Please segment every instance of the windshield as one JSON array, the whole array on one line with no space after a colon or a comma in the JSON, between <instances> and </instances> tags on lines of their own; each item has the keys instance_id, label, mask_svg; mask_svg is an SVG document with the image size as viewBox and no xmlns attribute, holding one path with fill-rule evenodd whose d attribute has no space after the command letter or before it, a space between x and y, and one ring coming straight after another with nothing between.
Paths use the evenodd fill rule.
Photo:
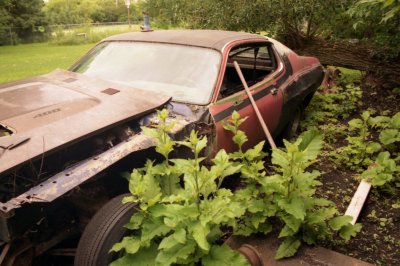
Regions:
<instances>
[{"instance_id":1,"label":"windshield","mask_svg":"<svg viewBox=\"0 0 400 266\"><path fill-rule=\"evenodd\" d=\"M172 96L174 101L196 104L208 104L218 75L221 58L220 53L211 49L189 46L153 43L129 42L107 42L101 44L96 47L73 68L72 71L142 89Z\"/></svg>"}]
</instances>

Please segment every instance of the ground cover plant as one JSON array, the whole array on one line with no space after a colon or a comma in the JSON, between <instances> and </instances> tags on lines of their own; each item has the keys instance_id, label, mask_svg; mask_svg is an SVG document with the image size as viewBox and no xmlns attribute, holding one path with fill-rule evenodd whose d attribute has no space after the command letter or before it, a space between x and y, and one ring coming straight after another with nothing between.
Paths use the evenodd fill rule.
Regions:
<instances>
[{"instance_id":1,"label":"ground cover plant","mask_svg":"<svg viewBox=\"0 0 400 266\"><path fill-rule=\"evenodd\" d=\"M304 132L293 144L285 140L285 148L272 150L272 163L276 168L269 174L264 168L263 142L243 152L242 146L247 140L246 134L239 129L245 118L240 118L238 113L234 112L231 119L224 125L225 129L232 132L233 140L238 146L238 151L230 154L221 149L212 160L211 167L201 163L205 158L200 156L207 145L207 138L192 131L188 140L175 142L168 134L174 125L165 123L169 113L165 110L157 112L160 123L152 128L142 127L143 131L157 140L156 151L165 158L160 164L149 160L143 168L133 170L129 178L129 188L131 195L124 198L124 203L137 203L136 211L126 227L131 230L129 235L125 236L121 242L114 245L111 252L123 252L121 257L111 265L124 265L141 263L141 265L169 265L173 264L192 265L247 265L246 259L221 241L228 235L249 235L255 233L268 233L280 230L279 237L283 239L274 258L279 259L292 256L296 253L302 242L313 244L330 236L336 231L346 242L359 231L362 226L350 224L351 217L339 215L332 201L315 196L316 187L321 184L317 179L320 174L317 170L310 172L305 169L315 162L322 145L322 136L315 131ZM186 159L170 158L170 154L178 145L185 146L191 150L193 157ZM238 179L240 184L230 189L223 186L224 179L229 176Z\"/></svg>"},{"instance_id":2,"label":"ground cover plant","mask_svg":"<svg viewBox=\"0 0 400 266\"><path fill-rule=\"evenodd\" d=\"M39 43L35 44L23 44L15 46L0 46L0 83L2 83L42 74L45 74L50 72L57 68L66 69L87 52L94 44L76 45L77 46L60 45L56 45L44 43Z\"/></svg>"},{"instance_id":3,"label":"ground cover plant","mask_svg":"<svg viewBox=\"0 0 400 266\"><path fill-rule=\"evenodd\" d=\"M399 114L400 109L398 104L400 97L396 88L388 89L383 89L367 80L362 80L360 75L344 70L341 78L336 86L329 88L320 88L306 112L302 126L304 130L308 128L318 128L326 137L321 159L313 166L322 172L321 178L322 186L317 190L316 194L334 201L342 213L345 211L361 179L366 179L372 183L373 187L358 220L364 228L346 246L336 245L340 240L335 239L325 242L325 246L343 253L377 265L398 265L400 261L400 231L397 225L400 219L399 167L400 163L399 156L400 147L398 138Z\"/></svg>"}]
</instances>

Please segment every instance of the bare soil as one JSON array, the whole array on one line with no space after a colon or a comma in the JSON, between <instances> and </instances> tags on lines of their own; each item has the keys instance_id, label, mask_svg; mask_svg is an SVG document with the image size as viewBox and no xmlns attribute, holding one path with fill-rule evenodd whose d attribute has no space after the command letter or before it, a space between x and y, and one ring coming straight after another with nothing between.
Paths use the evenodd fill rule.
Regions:
<instances>
[{"instance_id":1,"label":"bare soil","mask_svg":"<svg viewBox=\"0 0 400 266\"><path fill-rule=\"evenodd\" d=\"M325 243L324 246L333 250L376 265L400 265L400 208L395 208L394 204L399 204L400 200L400 189L393 187L391 192L385 191L381 189L373 188L372 189L361 213L358 222L362 224L362 229L355 238L351 240L346 244L342 243L338 238ZM318 196L332 200L337 204L338 208L341 213L345 212L357 187L359 182L356 178L357 174L345 167L336 167L330 162L322 159L315 167L323 173L319 180L324 184L317 191ZM395 94L390 90L382 89L372 86L367 82L362 85L363 93L362 99L363 103L362 108L356 112L353 116L339 123L347 123L348 121L369 108L375 109L378 114L387 111L390 116L400 111L400 94ZM346 143L344 135L333 144L335 149ZM377 135L375 131L373 134Z\"/></svg>"}]
</instances>

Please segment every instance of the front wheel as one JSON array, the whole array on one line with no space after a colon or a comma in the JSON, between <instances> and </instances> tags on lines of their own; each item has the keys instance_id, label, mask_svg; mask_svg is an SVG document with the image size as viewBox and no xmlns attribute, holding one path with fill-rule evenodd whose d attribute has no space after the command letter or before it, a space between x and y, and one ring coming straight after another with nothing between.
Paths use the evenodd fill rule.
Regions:
<instances>
[{"instance_id":1,"label":"front wheel","mask_svg":"<svg viewBox=\"0 0 400 266\"><path fill-rule=\"evenodd\" d=\"M81 237L78 245L74 263L75 266L106 266L118 258L118 254L114 254L109 252L114 244L121 241L126 234L128 230L123 226L128 223L135 210L134 211L135 204L131 203L126 204L122 204L122 199L130 194L123 194L112 199L99 210L93 217L86 227Z\"/></svg>"}]
</instances>

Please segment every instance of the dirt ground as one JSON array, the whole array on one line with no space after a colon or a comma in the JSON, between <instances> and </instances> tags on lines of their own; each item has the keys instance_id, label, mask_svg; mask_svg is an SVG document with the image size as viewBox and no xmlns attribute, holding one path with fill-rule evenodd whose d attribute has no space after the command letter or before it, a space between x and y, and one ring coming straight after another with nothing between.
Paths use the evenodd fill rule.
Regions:
<instances>
[{"instance_id":1,"label":"dirt ground","mask_svg":"<svg viewBox=\"0 0 400 266\"><path fill-rule=\"evenodd\" d=\"M373 188L372 189L357 222L362 223L362 229L355 238L346 244L340 242L339 238L333 240L324 244L325 247L361 260L377 265L400 265L400 208L393 204L399 204L400 200L400 188L394 188L394 192L391 193ZM356 179L356 174L345 167L338 167L335 169L334 165L328 161L324 160L319 162L315 167L324 174L320 178L323 185L318 188L317 196L328 198L336 203L340 212L345 212L359 183ZM360 115L365 109L372 108L380 113L387 110L392 115L400 111L400 95L393 94L392 90L385 90L369 86L363 85L362 108L356 112ZM334 148L338 148L345 143L344 136L334 143ZM339 123L346 123L357 115L355 115Z\"/></svg>"}]
</instances>

